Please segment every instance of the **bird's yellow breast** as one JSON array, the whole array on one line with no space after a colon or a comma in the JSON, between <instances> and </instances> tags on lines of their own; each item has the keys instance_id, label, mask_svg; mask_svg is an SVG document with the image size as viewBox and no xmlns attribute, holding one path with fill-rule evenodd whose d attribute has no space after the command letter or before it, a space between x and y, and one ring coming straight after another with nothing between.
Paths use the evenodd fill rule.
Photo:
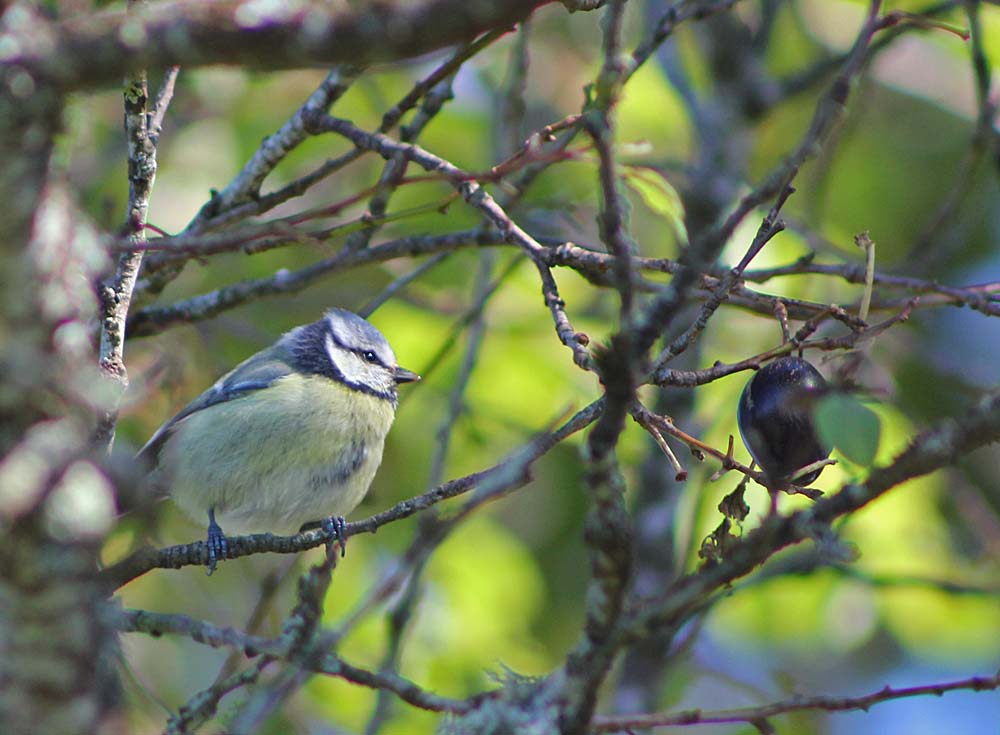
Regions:
<instances>
[{"instance_id":1,"label":"bird's yellow breast","mask_svg":"<svg viewBox=\"0 0 1000 735\"><path fill-rule=\"evenodd\" d=\"M164 447L163 456L168 484L177 503L195 519L202 520L210 507L214 508L220 524L227 532L259 531L292 532L305 522L350 512L363 498L380 463L384 441L395 415L392 402L358 391L324 377L293 374L278 379L268 387L198 411L182 420Z\"/></svg>"}]
</instances>

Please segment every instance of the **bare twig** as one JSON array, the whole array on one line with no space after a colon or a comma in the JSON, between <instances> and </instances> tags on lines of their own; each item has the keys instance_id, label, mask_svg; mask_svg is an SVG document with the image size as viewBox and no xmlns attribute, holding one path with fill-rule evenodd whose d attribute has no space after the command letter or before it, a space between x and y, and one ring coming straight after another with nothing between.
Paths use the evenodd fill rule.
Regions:
<instances>
[{"instance_id":1,"label":"bare twig","mask_svg":"<svg viewBox=\"0 0 1000 735\"><path fill-rule=\"evenodd\" d=\"M593 108L585 113L585 125L595 143L600 158L599 177L602 193L602 208L599 223L602 238L615 257L615 277L619 298L622 327L595 355L595 366L605 389L605 407L587 439L585 477L590 495L590 505L583 535L589 551L591 577L586 592L585 623L579 639L563 663L564 681L559 717L559 732L569 735L585 733L596 703L597 691L611 667L617 650L614 639L631 581L633 551L631 521L624 504L625 483L615 453L629 405L634 399L639 378L637 363L641 353L633 342L634 269L631 248L626 239L611 142L611 113L616 101L624 70L619 57L620 37L626 4L624 0L609 0L604 27L604 60L596 88L596 98Z\"/></svg>"},{"instance_id":2,"label":"bare twig","mask_svg":"<svg viewBox=\"0 0 1000 735\"><path fill-rule=\"evenodd\" d=\"M185 735L197 729L214 717L222 698L236 690L257 682L263 671L275 661L275 657L265 655L260 657L246 669L216 680L211 686L194 695L169 719L162 735Z\"/></svg>"},{"instance_id":3,"label":"bare twig","mask_svg":"<svg viewBox=\"0 0 1000 735\"><path fill-rule=\"evenodd\" d=\"M94 437L95 444L110 451L114 438L119 405L128 383L128 375L124 359L125 328L133 293L143 258L141 246L146 240L145 225L157 167L156 148L165 111L171 99L176 72L167 71L151 117L148 111L148 81L145 69L129 74L125 82L124 101L125 113L124 118L128 155L128 209L125 222L126 240L133 249L120 255L112 281L100 287L102 313L100 324L99 366L108 381L108 399L98 419ZM144 3L129 1L129 12L141 7Z\"/></svg>"},{"instance_id":4,"label":"bare twig","mask_svg":"<svg viewBox=\"0 0 1000 735\"><path fill-rule=\"evenodd\" d=\"M575 363L582 368L589 369L590 359L585 343L572 327L565 313L565 305L560 296L554 278L544 262L544 247L514 222L492 197L465 172L439 157L415 145L396 142L381 133L369 134L346 121L329 116L321 116L313 121L314 130L332 132L342 135L359 147L371 150L388 159L401 155L428 171L445 175L466 202L481 211L488 221L500 230L506 240L523 249L531 258L539 272L545 302L551 311L559 339L572 350Z\"/></svg>"},{"instance_id":5,"label":"bare twig","mask_svg":"<svg viewBox=\"0 0 1000 735\"><path fill-rule=\"evenodd\" d=\"M322 84L279 130L276 134L266 139L241 172L221 193L205 204L185 230L186 235L202 233L250 216L261 214L294 197L300 196L316 184L361 156L365 151L359 147L326 162L312 172L268 195L259 196L259 188L264 179L283 158L306 137L304 122L312 115L326 111L344 92L362 69L352 62L339 67L329 74ZM451 76L466 61L506 33L506 28L488 32L454 52L450 57L417 83L384 116L378 131L387 132L397 125L402 117L436 86ZM179 274L183 261L193 253L185 253L186 257L154 258L145 271L146 279L138 285L147 298L160 292L168 282ZM418 131L441 105L442 97L425 106L429 113L416 122ZM239 236L227 235L238 241Z\"/></svg>"},{"instance_id":6,"label":"bare twig","mask_svg":"<svg viewBox=\"0 0 1000 735\"><path fill-rule=\"evenodd\" d=\"M363 66L352 64L344 64L334 68L300 108L273 134L266 138L232 181L205 204L185 230L200 232L211 218L244 202L259 198L259 192L264 180L289 153L309 137L306 128L306 119L319 112L325 112L348 90L355 80L364 70Z\"/></svg>"},{"instance_id":7,"label":"bare twig","mask_svg":"<svg viewBox=\"0 0 1000 735\"><path fill-rule=\"evenodd\" d=\"M990 676L971 677L963 680L903 688L884 687L875 692L858 697L810 696L796 696L789 699L760 706L723 710L691 710L672 713L662 713L643 715L606 716L594 718L593 732L636 731L671 726L744 722L752 724L778 715L811 710L834 712L858 710L867 711L873 706L885 702L911 697L932 695L938 696L955 691L989 691L1000 689L1000 673Z\"/></svg>"},{"instance_id":8,"label":"bare twig","mask_svg":"<svg viewBox=\"0 0 1000 735\"><path fill-rule=\"evenodd\" d=\"M480 255L480 266L475 281L475 291L473 295L473 305L469 311L467 344L459 371L450 390L446 412L435 434L435 445L432 457L429 484L438 485L442 481L451 437L456 422L464 410L465 394L478 358L485 331L484 313L487 300L495 291L490 282L495 260L491 253L483 251Z\"/></svg>"},{"instance_id":9,"label":"bare twig","mask_svg":"<svg viewBox=\"0 0 1000 735\"><path fill-rule=\"evenodd\" d=\"M866 58L866 51L875 34L884 27L878 15L882 3L877 0L871 1L865 22L839 73L824 96L818 102L810 125L796 149L754 191L743 197L737 206L721 225L709 231L691 245L688 268L682 270L667 289L647 308L643 321L637 328L638 348L644 351L652 345L674 318L696 280L696 271L711 266L724 244L729 241L736 228L752 210L776 196L778 200L768 216L774 221L780 212L783 203L793 190L791 185L803 164L815 154L840 118L849 93L851 82L860 72ZM742 273L759 250L751 247L737 268Z\"/></svg>"},{"instance_id":10,"label":"bare twig","mask_svg":"<svg viewBox=\"0 0 1000 735\"><path fill-rule=\"evenodd\" d=\"M223 628L183 615L152 613L140 610L119 610L109 614L116 629L122 632L141 632L153 635L174 634L185 636L199 643L213 647L232 647L242 650L247 657L263 656L281 660L289 655L287 643L282 640L246 635L232 628ZM468 703L436 695L399 676L378 674L353 666L337 656L328 653L311 660L307 657L299 659L304 667L313 672L338 677L365 687L390 691L414 706L431 711L461 712L469 707Z\"/></svg>"},{"instance_id":11,"label":"bare twig","mask_svg":"<svg viewBox=\"0 0 1000 735\"><path fill-rule=\"evenodd\" d=\"M773 237L784 229L784 224L777 216L791 190L787 189L785 195L780 197L775 205L764 219L750 247L738 265L727 272L709 299L702 307L697 317L687 330L664 349L654 363L653 371L661 370L664 366L681 353L701 334L711 317L728 297L731 291L737 284L743 272L751 261Z\"/></svg>"}]
</instances>

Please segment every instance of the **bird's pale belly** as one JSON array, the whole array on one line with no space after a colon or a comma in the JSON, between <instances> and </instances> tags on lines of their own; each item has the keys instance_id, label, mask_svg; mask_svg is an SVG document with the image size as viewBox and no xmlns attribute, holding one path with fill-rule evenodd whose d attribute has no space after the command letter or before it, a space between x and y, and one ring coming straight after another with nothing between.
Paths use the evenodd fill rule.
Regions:
<instances>
[{"instance_id":1,"label":"bird's pale belly","mask_svg":"<svg viewBox=\"0 0 1000 735\"><path fill-rule=\"evenodd\" d=\"M182 425L164 448L169 470L170 491L176 503L196 522L203 522L212 507L217 521L227 535L268 532L284 534L295 533L303 523L349 514L363 499L381 461L384 443L393 416L389 403L362 394L345 407L338 392L327 391L325 404L313 391L308 398L270 410L243 411L238 400L210 412L198 412L188 419L192 426ZM192 442L191 436L215 438L210 444ZM196 422L212 422L213 426L193 426Z\"/></svg>"}]
</instances>

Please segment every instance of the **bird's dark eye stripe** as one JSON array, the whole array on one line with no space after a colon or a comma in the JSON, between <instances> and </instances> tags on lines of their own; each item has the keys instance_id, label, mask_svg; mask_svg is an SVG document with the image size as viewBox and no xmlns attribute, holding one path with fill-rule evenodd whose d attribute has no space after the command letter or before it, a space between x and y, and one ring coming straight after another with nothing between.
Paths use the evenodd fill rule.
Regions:
<instances>
[{"instance_id":1,"label":"bird's dark eye stripe","mask_svg":"<svg viewBox=\"0 0 1000 735\"><path fill-rule=\"evenodd\" d=\"M348 345L341 341L335 333L329 332L335 344L345 350L352 352L368 362L385 366L375 351L371 350L365 350Z\"/></svg>"},{"instance_id":2,"label":"bird's dark eye stripe","mask_svg":"<svg viewBox=\"0 0 1000 735\"><path fill-rule=\"evenodd\" d=\"M374 350L366 350L355 348L345 348L347 349L360 357L367 362L373 364L384 365L382 361Z\"/></svg>"}]
</instances>

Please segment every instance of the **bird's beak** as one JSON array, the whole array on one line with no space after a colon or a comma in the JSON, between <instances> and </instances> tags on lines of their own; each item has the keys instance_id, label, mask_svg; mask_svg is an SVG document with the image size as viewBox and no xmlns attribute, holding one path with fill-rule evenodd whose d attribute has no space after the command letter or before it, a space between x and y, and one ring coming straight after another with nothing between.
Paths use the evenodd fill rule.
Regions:
<instances>
[{"instance_id":1,"label":"bird's beak","mask_svg":"<svg viewBox=\"0 0 1000 735\"><path fill-rule=\"evenodd\" d=\"M415 373L399 366L396 366L394 372L394 379L397 384L402 383L406 383L419 381L421 377Z\"/></svg>"}]
</instances>

